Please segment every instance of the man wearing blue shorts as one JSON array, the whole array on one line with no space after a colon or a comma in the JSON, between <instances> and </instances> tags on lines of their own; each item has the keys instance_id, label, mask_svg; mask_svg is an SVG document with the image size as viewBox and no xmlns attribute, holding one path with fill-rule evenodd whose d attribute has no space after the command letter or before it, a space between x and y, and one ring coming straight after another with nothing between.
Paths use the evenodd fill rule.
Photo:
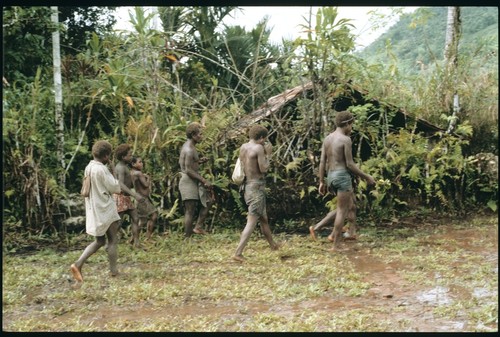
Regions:
<instances>
[{"instance_id":1,"label":"man wearing blue shorts","mask_svg":"<svg viewBox=\"0 0 500 337\"><path fill-rule=\"evenodd\" d=\"M368 185L376 184L374 178L360 170L354 162L352 155L352 142L350 137L354 117L350 112L342 111L336 114L335 123L337 127L334 132L328 135L323 142L319 170L319 194L324 195L327 189L337 194L337 209L328 213L319 223L309 228L312 237L315 238L314 231L327 223L334 221L334 229L328 239L333 242L333 247L330 251L341 251L340 245L342 236L342 230L346 217L349 221L349 237L356 238L356 216L355 197L352 182L352 175L365 179ZM325 172L327 172L326 185L325 182Z\"/></svg>"}]
</instances>

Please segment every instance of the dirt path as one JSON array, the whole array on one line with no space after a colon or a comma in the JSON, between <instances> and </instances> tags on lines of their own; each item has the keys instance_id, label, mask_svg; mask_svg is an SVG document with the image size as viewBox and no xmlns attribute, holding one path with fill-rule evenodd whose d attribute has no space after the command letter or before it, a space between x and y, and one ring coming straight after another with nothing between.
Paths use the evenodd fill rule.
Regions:
<instances>
[{"instance_id":1,"label":"dirt path","mask_svg":"<svg viewBox=\"0 0 500 337\"><path fill-rule=\"evenodd\" d=\"M439 282L440 279L455 274L463 278L464 271L476 272L474 265L463 266L462 258L472 255L481 259L481 265L476 268L498 276L498 226L485 226L478 230L468 227L440 225L438 233L427 228L429 235L419 238L418 248L405 256L382 255L377 253L380 246L376 240L349 243L349 249L345 254L345 263L349 264L350 272L358 275L367 285L366 290L358 296L346 296L328 290L322 295L293 302L279 301L271 299L254 301L246 299L224 300L215 302L210 298L184 296L181 304L173 306L157 306L143 299L134 305L129 302L122 305L107 301L99 302L87 315L70 308L76 301L51 318L52 326L65 326L75 321L94 330L109 330L113 323L133 327L134 322L159 322L172 319L183 320L187 319L216 324L215 331L234 331L235 327L250 326L257 315L266 315L276 320L297 321L311 313L323 317L341 317L347 313L360 313L361 321L364 313L369 313L384 326L388 326L390 331L427 332L498 331L498 321L470 324L471 311L480 311L482 307L493 306L498 313L498 292L480 283L463 284ZM35 304L24 311L11 312L4 309L3 328L9 330L9 323L36 316L37 309L45 305L41 299L48 295L41 292L28 294ZM436 255L436 261L448 253L451 257L449 265L431 269L438 271L426 276L430 279L427 285L421 279L422 272L427 270L419 258L436 253L438 246L441 255ZM300 269L300 254L294 256L292 248L290 255L281 255L281 263L288 264ZM190 262L191 266L200 270L214 268L214 264ZM151 264L134 264L133 269L142 268L143 274L151 273ZM464 310L456 309L455 303L473 303ZM338 326L339 331L355 331L356 326ZM332 331L330 326L315 326L315 331ZM360 321L360 331L371 325ZM56 291L57 285L43 291ZM227 274L235 264L228 264ZM312 248L322 249L321 244ZM269 331L275 331L270 324ZM301 242L310 238L302 237ZM400 244L395 240L393 244Z\"/></svg>"},{"instance_id":2,"label":"dirt path","mask_svg":"<svg viewBox=\"0 0 500 337\"><path fill-rule=\"evenodd\" d=\"M359 272L365 275L365 280L371 284L371 288L367 292L362 301L365 306L375 305L384 299L384 305L393 308L404 308L404 310L390 310L392 314L390 319L396 321L412 321L407 331L417 332L422 331L429 332L474 331L477 327L467 326L466 319L459 316L455 320L441 319L434 314L432 310L441 305L448 305L459 299L466 299L481 298L495 295L485 288L475 288L472 294L457 286L452 287L440 286L429 288L413 283L402 278L402 271L414 269L411 263L386 263L376 258L366 250L361 249L353 251L349 258ZM484 260L490 262L492 267L498 275L498 227L492 227L485 231L479 231L472 229L457 229L452 226L441 226L442 234L433 235L428 241L428 245L441 245L445 242L450 243L447 248L451 251L458 249L477 252L484 256ZM380 317L380 319L388 319L388 317ZM439 278L439 273L433 276Z\"/></svg>"}]
</instances>

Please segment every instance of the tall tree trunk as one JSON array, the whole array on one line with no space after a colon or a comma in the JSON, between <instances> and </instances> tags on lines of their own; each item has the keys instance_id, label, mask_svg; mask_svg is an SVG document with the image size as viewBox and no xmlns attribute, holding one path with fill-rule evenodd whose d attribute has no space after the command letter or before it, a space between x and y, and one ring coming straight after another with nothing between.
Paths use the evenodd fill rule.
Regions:
<instances>
[{"instance_id":1,"label":"tall tree trunk","mask_svg":"<svg viewBox=\"0 0 500 337\"><path fill-rule=\"evenodd\" d=\"M58 8L56 5L51 7L52 12L51 19L55 27L52 36L53 66L54 81L55 101L55 114L56 134L57 158L61 165L61 169L59 171L59 182L61 186L65 186L65 172L64 149L64 125L62 103L63 99L62 92L61 63L60 50L60 36L59 31Z\"/></svg>"},{"instance_id":2,"label":"tall tree trunk","mask_svg":"<svg viewBox=\"0 0 500 337\"><path fill-rule=\"evenodd\" d=\"M448 7L447 27L446 34L445 50L444 54L445 58L446 76L452 79L451 83L453 92L453 97L452 116L449 123L447 133L452 133L457 123L460 107L459 102L459 98L457 90L457 78L456 80L458 63L458 47L460 36L461 25L460 14L460 7Z\"/></svg>"},{"instance_id":3,"label":"tall tree trunk","mask_svg":"<svg viewBox=\"0 0 500 337\"><path fill-rule=\"evenodd\" d=\"M157 122L156 114L159 110L159 106L160 98L159 100L160 92L159 88L160 86L160 82L159 78L160 74L160 58L158 50L154 50L150 55L153 67L152 72L152 82L153 104L155 113L152 114L155 127ZM153 30L159 31L161 28L161 23L159 11L158 7L152 7L152 11L153 15L152 19L153 23Z\"/></svg>"}]
</instances>

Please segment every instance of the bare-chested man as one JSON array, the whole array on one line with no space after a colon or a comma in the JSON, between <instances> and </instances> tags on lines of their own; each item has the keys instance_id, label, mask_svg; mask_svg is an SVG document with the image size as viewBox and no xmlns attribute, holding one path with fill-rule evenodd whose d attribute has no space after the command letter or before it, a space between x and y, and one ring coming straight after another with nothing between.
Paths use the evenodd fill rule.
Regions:
<instances>
[{"instance_id":1,"label":"bare-chested man","mask_svg":"<svg viewBox=\"0 0 500 337\"><path fill-rule=\"evenodd\" d=\"M206 234L203 225L210 209L213 203L212 194L212 184L198 173L200 163L206 162L207 158L199 158L195 145L202 141L202 127L200 123L193 122L187 126L186 132L187 140L183 145L181 149L179 161L181 172L181 178L179 182L179 189L185 210L185 220L184 224L186 237L190 237L193 233L198 234ZM194 216L199 202L201 205L195 227L193 228Z\"/></svg>"},{"instance_id":2,"label":"bare-chested man","mask_svg":"<svg viewBox=\"0 0 500 337\"><path fill-rule=\"evenodd\" d=\"M141 195L133 191L132 192L133 183L129 167L132 157L132 150L130 144L120 144L115 151L115 155L118 162L115 166L114 172L116 177L120 183L121 193L113 195L117 206L118 212L122 221L125 214L129 215L131 223L131 228L132 236L130 240L135 248L139 247L139 232L138 215L137 210L132 202L131 197L132 195L139 203L144 202L145 198Z\"/></svg>"},{"instance_id":3,"label":"bare-chested man","mask_svg":"<svg viewBox=\"0 0 500 337\"><path fill-rule=\"evenodd\" d=\"M354 116L349 112L345 111L340 111L335 118L335 123L337 127L335 131L327 136L323 142L319 170L319 193L323 196L326 192L327 187L337 192L337 209L328 213L325 217L319 224L334 221L334 227L332 233L329 238L333 243L332 251L341 251L340 245L342 237L342 230L346 217L349 221L349 237L356 237L356 216L355 199L352 182L351 174L355 175L367 181L369 185L375 184L374 178L360 170L354 162L352 155L352 142L350 136L354 120ZM324 183L325 171L328 171L327 180L327 184ZM312 230L311 235L315 236Z\"/></svg>"},{"instance_id":4,"label":"bare-chested man","mask_svg":"<svg viewBox=\"0 0 500 337\"><path fill-rule=\"evenodd\" d=\"M243 166L246 178L245 185L244 199L248 207L247 223L241 235L240 241L235 253L233 259L240 262L246 261L242 254L258 221L260 221L261 231L270 245L271 249L276 250L279 246L274 242L268 221L266 206L265 181L265 174L269 167L269 157L272 152L272 144L266 143L269 130L259 125L255 125L250 129L249 134L250 140L241 146L239 158Z\"/></svg>"}]
</instances>

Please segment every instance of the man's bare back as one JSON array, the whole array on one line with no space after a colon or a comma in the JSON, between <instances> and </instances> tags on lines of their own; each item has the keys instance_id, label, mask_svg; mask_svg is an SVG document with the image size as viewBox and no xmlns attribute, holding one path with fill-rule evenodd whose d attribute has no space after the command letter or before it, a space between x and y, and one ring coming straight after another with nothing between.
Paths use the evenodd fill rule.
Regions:
<instances>
[{"instance_id":1,"label":"man's bare back","mask_svg":"<svg viewBox=\"0 0 500 337\"><path fill-rule=\"evenodd\" d=\"M346 128L338 128L332 133L325 138L322 148L322 154L320 166L320 180L322 180L324 176L324 170L326 167L326 171L332 171L342 169L347 169L350 173L367 181L370 185L375 183L372 177L360 170L353 160L352 149L352 141L350 137L351 127L349 126Z\"/></svg>"},{"instance_id":2,"label":"man's bare back","mask_svg":"<svg viewBox=\"0 0 500 337\"><path fill-rule=\"evenodd\" d=\"M346 146L351 146L351 141L350 137L345 135L340 129L336 129L336 130L325 138L324 143L324 148L326 159L326 170L331 171L341 169L346 169L346 159L345 150Z\"/></svg>"},{"instance_id":3,"label":"man's bare back","mask_svg":"<svg viewBox=\"0 0 500 337\"><path fill-rule=\"evenodd\" d=\"M264 175L269 167L269 163L266 158L264 147L262 145L251 140L241 146L240 151L240 159L243 163L245 175L248 181L256 180L260 180L264 179Z\"/></svg>"}]
</instances>

